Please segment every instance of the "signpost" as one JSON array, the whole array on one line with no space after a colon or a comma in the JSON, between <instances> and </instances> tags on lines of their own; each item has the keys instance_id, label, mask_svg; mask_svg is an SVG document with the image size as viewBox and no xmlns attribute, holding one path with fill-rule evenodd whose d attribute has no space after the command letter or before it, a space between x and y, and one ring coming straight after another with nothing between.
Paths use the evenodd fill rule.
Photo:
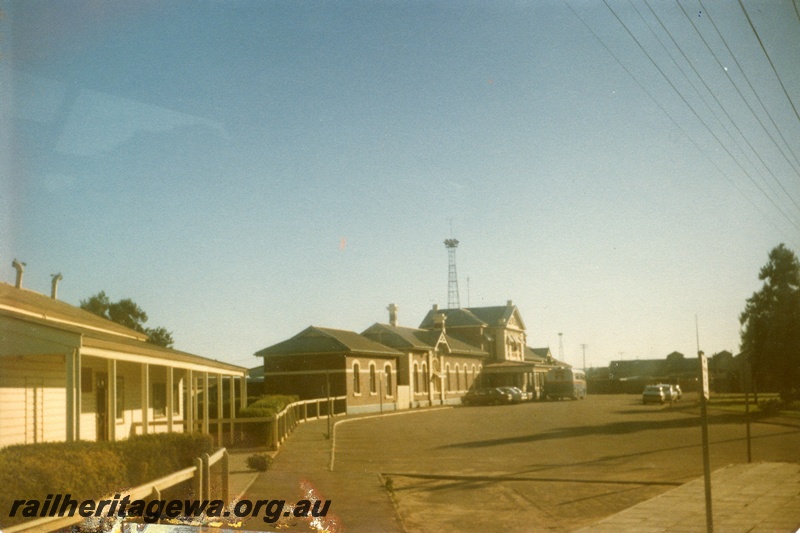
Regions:
<instances>
[{"instance_id":1,"label":"signpost","mask_svg":"<svg viewBox=\"0 0 800 533\"><path fill-rule=\"evenodd\" d=\"M713 521L711 491L711 477L709 455L707 404L709 397L709 384L707 359L703 351L698 351L700 366L702 386L701 397L702 439L705 491L705 497L707 532L713 533Z\"/></svg>"}]
</instances>

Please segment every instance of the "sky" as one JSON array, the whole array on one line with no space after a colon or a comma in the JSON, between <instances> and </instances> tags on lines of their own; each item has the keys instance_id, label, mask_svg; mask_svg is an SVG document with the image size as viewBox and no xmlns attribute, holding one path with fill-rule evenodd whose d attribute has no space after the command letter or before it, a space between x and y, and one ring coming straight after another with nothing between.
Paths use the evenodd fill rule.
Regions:
<instances>
[{"instance_id":1,"label":"sky","mask_svg":"<svg viewBox=\"0 0 800 533\"><path fill-rule=\"evenodd\" d=\"M757 274L779 242L800 251L800 13L792 0L680 2L604 0L460 2L391 1L65 2L0 0L0 265L0 281L14 283L13 258L25 262L24 287L49 295L51 274L62 273L58 298L74 305L102 290L113 300L131 298L149 314L148 326L172 330L176 349L248 367L260 364L252 354L314 325L360 332L376 322L388 322L388 304L398 304L400 325L417 327L433 304L448 306L448 254L443 240L458 238L456 257L460 306L518 305L531 347L547 347L573 365L587 367L606 366L610 360L661 358L676 350L687 355L739 350L739 316L748 297L762 286Z\"/></svg>"}]
</instances>

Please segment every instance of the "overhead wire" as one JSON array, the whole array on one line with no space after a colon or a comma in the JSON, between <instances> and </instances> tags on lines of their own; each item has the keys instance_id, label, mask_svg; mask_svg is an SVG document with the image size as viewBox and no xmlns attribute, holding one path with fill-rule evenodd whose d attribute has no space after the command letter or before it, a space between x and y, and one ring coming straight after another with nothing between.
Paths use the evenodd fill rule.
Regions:
<instances>
[{"instance_id":1,"label":"overhead wire","mask_svg":"<svg viewBox=\"0 0 800 533\"><path fill-rule=\"evenodd\" d=\"M641 83L637 77L611 49L606 43L566 0L562 0L577 18L589 31L601 45L639 87L672 123L675 127L679 129L689 141L698 151L728 182L739 194L749 204L760 214L765 221L779 231L783 231L770 217L766 215L760 206L754 202L751 196L745 193L737 183L708 154L699 144L683 127L650 91ZM791 225L797 227L793 220L786 218ZM765 195L767 199L774 203L769 196ZM775 207L786 217L777 205Z\"/></svg>"},{"instance_id":2,"label":"overhead wire","mask_svg":"<svg viewBox=\"0 0 800 533\"><path fill-rule=\"evenodd\" d=\"M631 31L625 23L613 9L609 4L607 0L602 1L631 38L669 85L691 112L700 122L719 145L723 149L750 181L787 221L798 230L800 230L800 224L787 214L763 188L745 168L718 136L708 125L670 79L635 35Z\"/></svg>"},{"instance_id":3,"label":"overhead wire","mask_svg":"<svg viewBox=\"0 0 800 533\"><path fill-rule=\"evenodd\" d=\"M645 0L645 4L664 32L689 66L727 118L729 122L759 160L764 168L771 174L776 182L783 188L779 180L772 170L737 124L723 104L690 59L650 4ZM727 126L684 70L657 33L635 5L629 0L631 5L667 54L702 101L748 162L754 167L757 167L748 154ZM764 180L773 194L780 197L780 192L776 191L768 181ZM800 205L795 204L800 210ZM740 97L744 98L739 91ZM784 193L788 195L784 188Z\"/></svg>"},{"instance_id":4,"label":"overhead wire","mask_svg":"<svg viewBox=\"0 0 800 533\"><path fill-rule=\"evenodd\" d=\"M781 146L768 130L756 112L742 93L738 86L717 56L705 38L694 23L694 18L689 15L680 3L676 1L679 6L713 57L753 116L787 162L800 179L800 173L783 150ZM789 148L796 161L797 157L757 93L748 78L744 70L713 21L708 11L703 7L702 2L698 0L708 19L721 39L740 71L747 81L756 97L783 141ZM786 197L800 210L800 205L784 186L782 182L774 173L751 143L747 141L750 147L781 189ZM738 132L747 140L745 136L733 122Z\"/></svg>"},{"instance_id":5,"label":"overhead wire","mask_svg":"<svg viewBox=\"0 0 800 533\"><path fill-rule=\"evenodd\" d=\"M744 15L760 46L782 89L796 117L800 122L800 115L785 86L770 56L765 47L761 38L741 0L737 0Z\"/></svg>"}]
</instances>

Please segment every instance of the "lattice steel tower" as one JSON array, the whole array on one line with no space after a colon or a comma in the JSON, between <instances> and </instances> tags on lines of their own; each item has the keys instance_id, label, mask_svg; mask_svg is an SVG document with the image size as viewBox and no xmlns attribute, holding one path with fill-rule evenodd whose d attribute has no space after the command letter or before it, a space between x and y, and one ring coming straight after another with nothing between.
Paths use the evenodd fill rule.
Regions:
<instances>
[{"instance_id":1,"label":"lattice steel tower","mask_svg":"<svg viewBox=\"0 0 800 533\"><path fill-rule=\"evenodd\" d=\"M456 266L456 258L455 254L459 241L453 238L444 240L444 243L448 251L449 261L448 303L448 309L455 309L460 308L460 302Z\"/></svg>"}]
</instances>

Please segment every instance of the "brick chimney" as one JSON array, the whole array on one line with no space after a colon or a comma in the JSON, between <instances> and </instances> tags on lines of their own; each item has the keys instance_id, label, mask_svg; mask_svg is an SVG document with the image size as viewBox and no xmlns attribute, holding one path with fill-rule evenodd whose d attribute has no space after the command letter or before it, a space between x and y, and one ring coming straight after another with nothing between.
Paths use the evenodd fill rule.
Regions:
<instances>
[{"instance_id":1,"label":"brick chimney","mask_svg":"<svg viewBox=\"0 0 800 533\"><path fill-rule=\"evenodd\" d=\"M433 319L435 328L441 330L442 334L446 334L446 330L445 323L447 318L446 314L442 313L438 313L433 316Z\"/></svg>"},{"instance_id":2,"label":"brick chimney","mask_svg":"<svg viewBox=\"0 0 800 533\"><path fill-rule=\"evenodd\" d=\"M392 303L386 308L389 312L389 321L390 325L395 327L398 326L398 314L399 308L396 304Z\"/></svg>"}]
</instances>

